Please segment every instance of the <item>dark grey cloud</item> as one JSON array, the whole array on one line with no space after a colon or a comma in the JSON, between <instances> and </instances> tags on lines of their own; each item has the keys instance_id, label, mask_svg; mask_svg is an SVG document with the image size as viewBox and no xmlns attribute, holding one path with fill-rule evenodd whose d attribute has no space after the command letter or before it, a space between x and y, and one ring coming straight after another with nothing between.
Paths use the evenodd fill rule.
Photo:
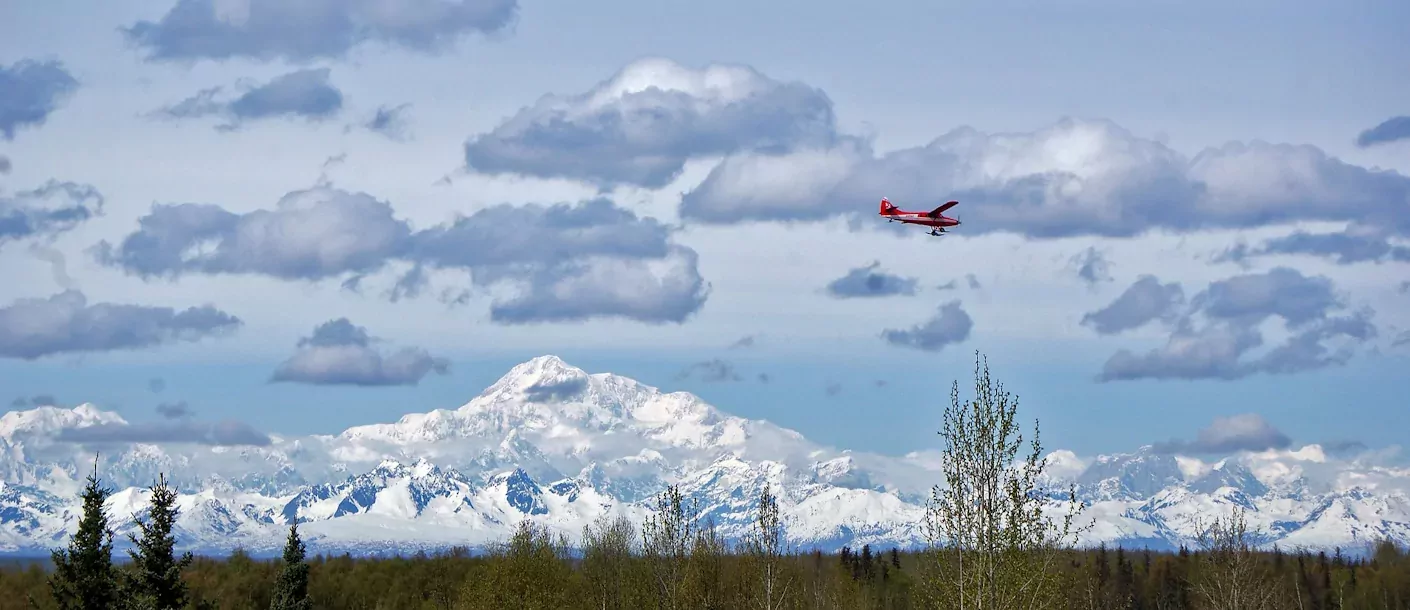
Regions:
<instances>
[{"instance_id":1,"label":"dark grey cloud","mask_svg":"<svg viewBox=\"0 0 1410 610\"><path fill-rule=\"evenodd\" d=\"M1348 306L1337 294L1329 278L1309 277L1289 268L1276 268L1268 272L1242 275L1211 283L1207 289L1195 295L1176 321L1165 346L1139 354L1123 348L1109 358L1097 380L1102 381L1145 379L1237 379L1256 374L1289 374L1344 364L1354 355L1355 347L1377 336L1370 309L1364 308L1333 316ZM1261 356L1246 360L1247 354L1265 343L1260 325L1272 317L1281 318L1290 336L1283 344L1272 347ZM1133 327L1113 322L1109 328L1119 330Z\"/></svg>"},{"instance_id":2,"label":"dark grey cloud","mask_svg":"<svg viewBox=\"0 0 1410 610\"><path fill-rule=\"evenodd\" d=\"M53 112L69 99L80 85L60 61L22 60L7 66L0 63L0 134L7 140L13 140L20 129L32 129L42 126ZM3 164L8 171L8 160Z\"/></svg>"},{"instance_id":3,"label":"dark grey cloud","mask_svg":"<svg viewBox=\"0 0 1410 610\"><path fill-rule=\"evenodd\" d=\"M1109 271L1110 265L1104 254L1092 247L1087 248L1070 259L1070 264L1075 267L1078 277L1089 285L1094 285L1100 282L1112 281Z\"/></svg>"},{"instance_id":4,"label":"dark grey cloud","mask_svg":"<svg viewBox=\"0 0 1410 610\"><path fill-rule=\"evenodd\" d=\"M826 292L831 296L838 298L869 297L879 297L917 294L918 280L878 271L881 262L875 261L870 264L849 270L845 275L830 282L826 287Z\"/></svg>"},{"instance_id":5,"label":"dark grey cloud","mask_svg":"<svg viewBox=\"0 0 1410 610\"><path fill-rule=\"evenodd\" d=\"M1113 334L1140 327L1154 320L1174 320L1180 313L1179 307L1184 304L1184 292L1179 283L1161 284L1157 277L1149 275L1142 275L1118 297L1104 308L1084 315L1081 324L1090 326L1103 335Z\"/></svg>"},{"instance_id":6,"label":"dark grey cloud","mask_svg":"<svg viewBox=\"0 0 1410 610\"><path fill-rule=\"evenodd\" d=\"M411 105L410 103L405 103L395 106L379 106L371 118L360 126L368 130L398 141L406 140L410 137L408 111Z\"/></svg>"},{"instance_id":7,"label":"dark grey cloud","mask_svg":"<svg viewBox=\"0 0 1410 610\"><path fill-rule=\"evenodd\" d=\"M186 401L178 401L173 403L161 403L157 405L156 411L164 417L168 419L179 419L189 417L194 415Z\"/></svg>"},{"instance_id":8,"label":"dark grey cloud","mask_svg":"<svg viewBox=\"0 0 1410 610\"><path fill-rule=\"evenodd\" d=\"M1210 425L1199 430L1195 441L1174 440L1154 444L1153 450L1163 453L1200 454L1227 454L1245 451L1257 452L1272 449L1285 449L1291 445L1291 439L1257 414L1249 413L1225 417L1216 417Z\"/></svg>"},{"instance_id":9,"label":"dark grey cloud","mask_svg":"<svg viewBox=\"0 0 1410 610\"><path fill-rule=\"evenodd\" d=\"M928 351L939 351L948 345L958 343L968 339L973 326L972 318L962 309L960 301L956 300L941 305L935 315L925 322L908 329L887 329L882 332L881 336L885 341L894 345L908 347Z\"/></svg>"},{"instance_id":10,"label":"dark grey cloud","mask_svg":"<svg viewBox=\"0 0 1410 610\"><path fill-rule=\"evenodd\" d=\"M972 274L966 274L966 278L969 289L980 289L981 285L976 276Z\"/></svg>"},{"instance_id":11,"label":"dark grey cloud","mask_svg":"<svg viewBox=\"0 0 1410 610\"><path fill-rule=\"evenodd\" d=\"M451 49L459 40L473 33L495 33L509 26L517 14L517 0L179 0L157 21L142 20L122 29L128 41L142 50L147 61L185 62L199 60L217 61L240 58L262 61L284 60L292 63L343 58L356 48L371 43L431 55Z\"/></svg>"},{"instance_id":12,"label":"dark grey cloud","mask_svg":"<svg viewBox=\"0 0 1410 610\"><path fill-rule=\"evenodd\" d=\"M172 308L106 303L89 304L85 296L77 290L67 290L49 297L21 299L0 309L0 356L31 360L55 354L137 349L184 341L192 342L233 332L244 324L240 319L209 305L178 311Z\"/></svg>"},{"instance_id":13,"label":"dark grey cloud","mask_svg":"<svg viewBox=\"0 0 1410 610\"><path fill-rule=\"evenodd\" d=\"M759 382L767 384L771 382L772 378L768 373L761 372L757 374L757 378Z\"/></svg>"},{"instance_id":14,"label":"dark grey cloud","mask_svg":"<svg viewBox=\"0 0 1410 610\"><path fill-rule=\"evenodd\" d=\"M344 95L329 82L330 68L297 70L274 78L266 83L251 87L232 99L220 101L221 88L206 89L187 99L157 111L155 116L172 119L190 119L214 116L224 118L227 122L216 127L220 131L235 131L247 122L284 118L300 118L314 121L327 119L337 115L343 109Z\"/></svg>"},{"instance_id":15,"label":"dark grey cloud","mask_svg":"<svg viewBox=\"0 0 1410 610\"><path fill-rule=\"evenodd\" d=\"M710 287L699 274L696 251L671 242L674 230L651 217L641 217L604 199L555 204L495 205L418 232L394 215L391 205L366 194L321 187L286 194L273 209L237 214L208 203L159 204L139 220L139 229L116 246L104 241L93 250L98 261L145 278L175 278L188 273L216 274L231 273L259 274L290 280L317 280L339 277L344 287L356 291L365 276L382 270L394 259L413 264L388 294L393 300L416 297L429 286L428 272L440 269L468 271L476 286L517 285L521 290L491 305L491 321L504 324L581 321L594 318L619 317L651 323L682 322L704 305Z\"/></svg>"},{"instance_id":16,"label":"dark grey cloud","mask_svg":"<svg viewBox=\"0 0 1410 610\"><path fill-rule=\"evenodd\" d=\"M737 340L728 347L731 349L739 349L752 347L756 344L757 338L755 335L747 335Z\"/></svg>"},{"instance_id":17,"label":"dark grey cloud","mask_svg":"<svg viewBox=\"0 0 1410 610\"><path fill-rule=\"evenodd\" d=\"M953 290L958 288L958 281L953 279L946 283L936 286L936 290Z\"/></svg>"},{"instance_id":18,"label":"dark grey cloud","mask_svg":"<svg viewBox=\"0 0 1410 610\"><path fill-rule=\"evenodd\" d=\"M744 65L711 65L696 70L665 59L647 58L633 62L587 92L575 95L546 95L490 131L471 138L464 145L465 164L476 172L580 180L606 188L625 184L659 189L677 178L688 159L746 151L788 152L804 146L829 146L835 138L835 118L831 100L819 90L800 83L776 81Z\"/></svg>"},{"instance_id":19,"label":"dark grey cloud","mask_svg":"<svg viewBox=\"0 0 1410 610\"><path fill-rule=\"evenodd\" d=\"M197 422L186 420L175 422L125 424L101 424L76 428L65 428L55 437L56 441L79 444L181 443L189 443L214 446L268 446L273 442L267 435L242 422L228 420L212 423Z\"/></svg>"},{"instance_id":20,"label":"dark grey cloud","mask_svg":"<svg viewBox=\"0 0 1410 610\"><path fill-rule=\"evenodd\" d=\"M1361 132L1357 138L1358 147L1365 147L1392 142L1405 139L1410 139L1410 116L1397 116L1388 119L1377 125Z\"/></svg>"},{"instance_id":21,"label":"dark grey cloud","mask_svg":"<svg viewBox=\"0 0 1410 610\"><path fill-rule=\"evenodd\" d=\"M1405 294L1410 293L1410 280L1400 282L1398 288L1398 292Z\"/></svg>"},{"instance_id":22,"label":"dark grey cloud","mask_svg":"<svg viewBox=\"0 0 1410 610\"><path fill-rule=\"evenodd\" d=\"M98 261L144 278L159 277L175 278L188 273L219 274L259 274L285 279L316 280L352 272L363 273L379 270L389 258L403 254L410 244L411 228L405 221L395 218L390 204L363 193L351 193L326 187L290 192L279 200L274 209L237 214L209 203L154 204L150 212L139 219L139 229L114 247L105 240L99 243L95 251ZM198 245L206 246L198 254L191 251Z\"/></svg>"},{"instance_id":23,"label":"dark grey cloud","mask_svg":"<svg viewBox=\"0 0 1410 610\"><path fill-rule=\"evenodd\" d=\"M840 383L834 382L830 382L824 387L824 392L827 396L831 397L839 395L844 389Z\"/></svg>"},{"instance_id":24,"label":"dark grey cloud","mask_svg":"<svg viewBox=\"0 0 1410 610\"><path fill-rule=\"evenodd\" d=\"M7 174L11 171L12 167L12 163L8 157L4 155L0 155L0 175Z\"/></svg>"},{"instance_id":25,"label":"dark grey cloud","mask_svg":"<svg viewBox=\"0 0 1410 610\"><path fill-rule=\"evenodd\" d=\"M843 137L834 145L784 155L750 151L728 156L693 190L684 194L679 208L682 220L717 224L850 218L859 226L885 227L875 219L875 203L883 192L901 208L927 210L948 200L960 200L966 235L1006 232L1042 239L1082 236L1133 237L1154 230L1186 232L1220 228L1244 228L1311 220L1348 221L1384 227L1400 235L1410 235L1410 214L1405 214L1410 192L1410 176L1347 164L1312 146L1249 142L1210 147L1189 158L1157 141L1137 136L1110 121L1066 119L1029 133L984 133L969 127L955 129L922 146L877 155L865 140Z\"/></svg>"},{"instance_id":26,"label":"dark grey cloud","mask_svg":"<svg viewBox=\"0 0 1410 610\"><path fill-rule=\"evenodd\" d=\"M1399 347L1405 345L1410 345L1410 329L1399 333L1392 342L1391 347Z\"/></svg>"},{"instance_id":27,"label":"dark grey cloud","mask_svg":"<svg viewBox=\"0 0 1410 610\"><path fill-rule=\"evenodd\" d=\"M315 328L311 336L301 339L296 353L277 367L270 378L270 382L289 382L320 385L345 385L368 386L416 385L430 372L444 374L448 372L449 362L443 358L433 357L425 349L408 347L388 354L381 353L371 345L378 340L370 336L364 327L354 325L346 318L339 318L321 324Z\"/></svg>"},{"instance_id":28,"label":"dark grey cloud","mask_svg":"<svg viewBox=\"0 0 1410 610\"><path fill-rule=\"evenodd\" d=\"M540 403L549 402L562 402L579 396L587 389L587 380L583 378L574 378L561 381L548 383L537 382L525 390L527 401Z\"/></svg>"},{"instance_id":29,"label":"dark grey cloud","mask_svg":"<svg viewBox=\"0 0 1410 610\"><path fill-rule=\"evenodd\" d=\"M160 393L164 391L166 387L166 383L164 379L160 378L151 378L148 382L148 388L153 393Z\"/></svg>"},{"instance_id":30,"label":"dark grey cloud","mask_svg":"<svg viewBox=\"0 0 1410 610\"><path fill-rule=\"evenodd\" d=\"M717 358L711 360L694 363L679 373L678 378L686 378L698 373L703 381L710 382L741 381L742 377L737 372L733 364Z\"/></svg>"},{"instance_id":31,"label":"dark grey cloud","mask_svg":"<svg viewBox=\"0 0 1410 610\"><path fill-rule=\"evenodd\" d=\"M1330 279L1318 276L1309 277L1292 268L1278 267L1264 273L1247 274L1212 282L1206 290L1192 299L1192 306L1210 317L1235 321L1245 326L1255 325L1272 316L1279 316L1296 326L1315 319L1324 319L1329 310L1342 304Z\"/></svg>"},{"instance_id":32,"label":"dark grey cloud","mask_svg":"<svg viewBox=\"0 0 1410 610\"><path fill-rule=\"evenodd\" d=\"M30 238L53 238L78 226L91 218L101 215L105 201L103 195L92 186L70 182L51 180L36 189L16 192L12 195L0 194L0 247L11 241Z\"/></svg>"},{"instance_id":33,"label":"dark grey cloud","mask_svg":"<svg viewBox=\"0 0 1410 610\"><path fill-rule=\"evenodd\" d=\"M45 394L41 394L28 397L19 397L12 401L11 405L17 408L49 406L56 406L59 404L57 399L53 395Z\"/></svg>"},{"instance_id":34,"label":"dark grey cloud","mask_svg":"<svg viewBox=\"0 0 1410 610\"><path fill-rule=\"evenodd\" d=\"M1410 246L1393 244L1389 236L1378 231L1355 227L1345 232L1316 234L1298 231L1286 236L1266 240L1260 247L1252 248L1242 243L1230 247L1215 257L1214 262L1231 262L1242 263L1249 258L1273 255L1305 255L1326 258L1338 264L1345 265L1366 262L1410 262Z\"/></svg>"}]
</instances>

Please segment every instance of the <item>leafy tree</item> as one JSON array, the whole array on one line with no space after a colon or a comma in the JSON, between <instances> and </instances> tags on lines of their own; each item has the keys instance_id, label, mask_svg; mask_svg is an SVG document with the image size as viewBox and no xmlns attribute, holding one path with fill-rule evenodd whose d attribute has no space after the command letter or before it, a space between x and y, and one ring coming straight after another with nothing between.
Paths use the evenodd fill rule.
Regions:
<instances>
[{"instance_id":1,"label":"leafy tree","mask_svg":"<svg viewBox=\"0 0 1410 610\"><path fill-rule=\"evenodd\" d=\"M132 570L126 573L123 585L125 601L134 609L151 610L178 610L186 607L188 599L187 585L182 578L182 572L194 561L190 552L185 553L178 559L174 553L175 541L173 530L180 510L174 505L178 495L162 475L158 483L150 488L151 494L148 520L136 519L141 532L141 537L128 535L136 549L128 552L132 558Z\"/></svg>"},{"instance_id":2,"label":"leafy tree","mask_svg":"<svg viewBox=\"0 0 1410 610\"><path fill-rule=\"evenodd\" d=\"M275 584L270 606L271 610L312 610L312 602L308 595L309 565L305 562L306 548L299 536L296 522L290 526L288 538L283 553L284 565Z\"/></svg>"},{"instance_id":3,"label":"leafy tree","mask_svg":"<svg viewBox=\"0 0 1410 610\"><path fill-rule=\"evenodd\" d=\"M687 575L688 563L697 535L699 509L698 500L686 504L677 486L672 484L658 497L656 509L653 514L647 516L642 530L644 555L652 574L652 581L657 593L660 606L671 609L690 607L687 602L684 587Z\"/></svg>"},{"instance_id":4,"label":"leafy tree","mask_svg":"<svg viewBox=\"0 0 1410 610\"><path fill-rule=\"evenodd\" d=\"M1074 486L1068 489L1067 510L1059 526L1043 515L1046 494L1037 487L1048 463L1042 455L1036 421L1029 455L1021 464L1014 461L1024 441L1015 421L1018 400L991 379L986 358L982 365L976 353L975 398L960 404L958 382L952 385L951 403L944 413L941 434L946 444L941 457L946 487L934 486L926 515L926 531L931 545L927 592L937 608L1049 608L1059 605L1064 593L1060 581L1052 569L1069 537L1074 543L1081 530L1073 528L1073 521L1084 506L1077 501Z\"/></svg>"},{"instance_id":5,"label":"leafy tree","mask_svg":"<svg viewBox=\"0 0 1410 610\"><path fill-rule=\"evenodd\" d=\"M100 486L97 476L97 459L95 455L94 473L87 478L87 483L80 496L83 503L83 513L78 524L78 529L66 549L57 549L50 554L55 568L49 579L51 594L60 609L106 610L116 604L117 594L118 574L112 563L113 532L110 528L104 505L113 490Z\"/></svg>"},{"instance_id":6,"label":"leafy tree","mask_svg":"<svg viewBox=\"0 0 1410 610\"><path fill-rule=\"evenodd\" d=\"M634 579L632 551L636 532L633 523L626 517L620 515L611 520L604 514L584 528L584 543L582 569L596 608L627 608L640 606L645 600L634 600L631 595L636 590L631 587Z\"/></svg>"}]
</instances>

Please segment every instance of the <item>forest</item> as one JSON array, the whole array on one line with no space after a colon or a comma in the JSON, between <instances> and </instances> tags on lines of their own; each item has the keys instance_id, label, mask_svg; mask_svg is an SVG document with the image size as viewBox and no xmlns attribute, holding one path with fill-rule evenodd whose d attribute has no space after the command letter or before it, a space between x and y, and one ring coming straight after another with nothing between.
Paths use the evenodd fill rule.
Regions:
<instances>
[{"instance_id":1,"label":"forest","mask_svg":"<svg viewBox=\"0 0 1410 610\"><path fill-rule=\"evenodd\" d=\"M1263 548L1240 508L1208 520L1196 542L1175 552L1080 546L1077 539L1091 524L1071 487L1064 494L1068 508L1056 519L1042 509L1057 493L1038 485L1045 467L1036 423L1027 442L1016 421L1017 400L990 378L987 365L976 363L975 398L960 402L956 383L943 416L943 480L935 485L922 527L928 543L916 549L843 548L839 554L790 547L775 491L766 484L756 495L749 534L737 541L724 540L702 506L671 485L658 496L650 516L639 526L624 516L603 516L585 528L577 544L526 518L508 539L473 554L464 548L392 558L310 555L293 523L281 558L260 561L238 550L223 559L176 553L177 492L161 477L151 488L150 504L131 539L130 562L114 558L114 535L103 504L112 491L103 487L95 470L81 494L83 514L66 547L54 550L49 564L13 565L0 569L0 608L160 610L197 609L671 609L891 609L914 608L994 610L1080 609L1317 610L1410 609L1410 554L1386 540L1375 544L1368 554Z\"/></svg>"}]
</instances>

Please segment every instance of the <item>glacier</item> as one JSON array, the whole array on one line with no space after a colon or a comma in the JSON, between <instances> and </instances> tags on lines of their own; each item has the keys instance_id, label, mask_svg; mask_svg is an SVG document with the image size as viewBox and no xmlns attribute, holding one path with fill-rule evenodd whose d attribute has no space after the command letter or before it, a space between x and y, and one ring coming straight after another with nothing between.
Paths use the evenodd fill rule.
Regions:
<instances>
[{"instance_id":1,"label":"glacier","mask_svg":"<svg viewBox=\"0 0 1410 610\"><path fill-rule=\"evenodd\" d=\"M103 484L116 490L107 505L122 550L147 504L148 488L160 473L179 491L178 549L223 556L238 547L257 557L278 554L290 523L297 522L311 552L362 555L407 554L459 546L474 549L507 538L521 520L530 519L577 541L585 525L602 516L624 516L639 525L650 513L657 493L673 483L732 541L748 531L759 489L767 481L775 491L791 548L835 552L843 546L910 549L924 544L923 517L932 486L943 482L936 453L922 452L893 456L822 446L772 422L733 417L687 392L667 392L620 375L587 372L548 354L519 364L462 407L407 414L395 422L352 427L336 435L272 436L269 446L213 446L197 444L77 444L56 438L66 429L127 424L121 416L89 404L10 411L0 418L0 555L35 556L66 544L82 510L77 494L96 463ZM1047 483L1057 492L1072 484L1087 507L1081 519L1094 524L1079 543L1167 550L1195 544L1202 523L1242 507L1261 545L1356 553L1383 539L1410 544L1410 471L1383 450L1340 455L1313 444L1290 450L1238 453L1213 462L1143 447L1129 453L1083 458L1067 450L1050 451Z\"/></svg>"}]
</instances>

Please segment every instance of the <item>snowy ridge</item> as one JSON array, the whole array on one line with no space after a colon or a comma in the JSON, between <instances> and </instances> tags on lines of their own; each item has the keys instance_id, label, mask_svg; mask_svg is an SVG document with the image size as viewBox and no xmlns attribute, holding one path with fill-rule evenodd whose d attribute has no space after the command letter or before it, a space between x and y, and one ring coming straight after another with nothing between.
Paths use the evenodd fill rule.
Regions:
<instances>
[{"instance_id":1,"label":"snowy ridge","mask_svg":"<svg viewBox=\"0 0 1410 610\"><path fill-rule=\"evenodd\" d=\"M108 502L122 549L149 497L146 488L162 471L181 493L178 539L184 549L223 554L238 546L256 554L278 552L289 523L298 522L312 551L373 554L481 545L506 538L521 519L530 518L578 540L585 525L602 515L623 515L640 524L652 509L655 493L677 483L730 540L746 533L759 490L766 481L774 488L792 546L833 551L846 544L909 547L923 543L922 518L931 486L943 482L933 453L893 457L818 446L790 429L726 414L686 392L666 392L624 377L582 371L551 355L521 363L460 408L409 414L394 422L353 427L337 435L278 437L265 448L139 444L104 448L99 465L104 484L119 490ZM1392 467L1380 453L1335 458L1315 444L1292 451L1238 454L1212 463L1144 447L1133 453L1083 458L1064 450L1049 454L1049 484L1075 484L1096 525L1084 541L1160 549L1192 544L1203 522L1243 506L1268 543L1356 552L1382 537L1410 544L1410 469ZM119 416L87 404L70 409L49 406L6 413L0 421L0 553L30 555L64 544L77 524L81 481L93 468L93 448L57 439L65 429L127 423Z\"/></svg>"}]
</instances>

